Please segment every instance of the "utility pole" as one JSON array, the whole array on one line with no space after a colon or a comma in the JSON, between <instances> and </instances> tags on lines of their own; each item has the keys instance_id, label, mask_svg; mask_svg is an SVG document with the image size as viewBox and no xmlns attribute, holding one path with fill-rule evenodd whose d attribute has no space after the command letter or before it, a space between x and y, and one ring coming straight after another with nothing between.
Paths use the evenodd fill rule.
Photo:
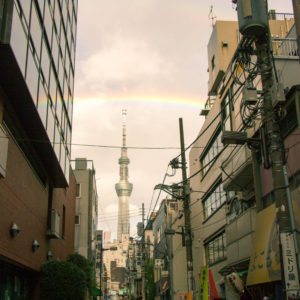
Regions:
<instances>
[{"instance_id":1,"label":"utility pole","mask_svg":"<svg viewBox=\"0 0 300 300\"><path fill-rule=\"evenodd\" d=\"M145 288L145 276L146 276L145 272L146 268L145 251L145 212L144 203L142 203L142 269L142 298L143 300L146 299Z\"/></svg>"},{"instance_id":2,"label":"utility pole","mask_svg":"<svg viewBox=\"0 0 300 300\"><path fill-rule=\"evenodd\" d=\"M102 278L103 274L103 250L102 252L103 248L103 246L101 243L100 256L100 269L99 267L100 275L99 273L100 277L99 275L100 279L100 287L101 293L102 295L100 296L103 296L103 291L104 293L102 286L103 286L103 282Z\"/></svg>"},{"instance_id":3,"label":"utility pole","mask_svg":"<svg viewBox=\"0 0 300 300\"><path fill-rule=\"evenodd\" d=\"M293 218L290 213L293 213L291 209L291 200L285 163L284 152L284 145L280 133L279 120L276 109L273 108L274 92L277 88L273 72L269 30L265 35L260 36L255 43L257 50L258 64L258 68L261 74L264 98L263 115L263 123L266 129L267 141L269 144L269 153L271 160L271 164L273 183L273 190L277 214L277 221L279 232L280 253L282 270L282 280L285 286L284 291L284 295L286 299L290 299L290 296L300 296L299 275L297 266L295 249L296 245L293 235L291 221ZM294 263L290 266L294 269L292 278L289 271L290 264L287 251L292 249Z\"/></svg>"},{"instance_id":4,"label":"utility pole","mask_svg":"<svg viewBox=\"0 0 300 300\"><path fill-rule=\"evenodd\" d=\"M179 121L180 136L181 152L182 175L184 199L184 209L185 231L186 252L187 268L187 275L188 291L193 293L194 289L193 270L192 242L191 222L190 211L190 192L189 183L187 179L185 150L184 141L184 135L182 118L180 118Z\"/></svg>"},{"instance_id":5,"label":"utility pole","mask_svg":"<svg viewBox=\"0 0 300 300\"><path fill-rule=\"evenodd\" d=\"M142 203L142 225L143 223L142 230L142 243L143 259L145 258L144 252L145 254L145 212L144 203Z\"/></svg>"},{"instance_id":6,"label":"utility pole","mask_svg":"<svg viewBox=\"0 0 300 300\"><path fill-rule=\"evenodd\" d=\"M243 34L245 39L254 40L256 51L258 70L261 76L263 92L262 125L265 129L268 148L268 154L270 158L273 183L273 194L275 198L277 226L279 233L280 257L284 299L299 299L300 295L299 276L297 262L297 255L295 250L296 244L294 232L292 205L288 179L286 171L283 141L280 134L279 119L277 107L278 103L278 85L275 80L272 57L272 50L267 11L267 3L263 0L250 1L250 6L245 2L241 0L233 0L237 5L240 32Z\"/></svg>"}]
</instances>

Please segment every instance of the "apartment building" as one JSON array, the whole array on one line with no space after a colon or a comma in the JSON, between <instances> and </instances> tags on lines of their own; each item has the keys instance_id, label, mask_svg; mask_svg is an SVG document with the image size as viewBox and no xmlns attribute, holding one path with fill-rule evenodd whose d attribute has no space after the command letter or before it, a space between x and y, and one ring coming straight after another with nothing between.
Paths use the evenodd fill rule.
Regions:
<instances>
[{"instance_id":1,"label":"apartment building","mask_svg":"<svg viewBox=\"0 0 300 300\"><path fill-rule=\"evenodd\" d=\"M96 253L97 235L96 235L98 211L98 198L96 180L96 173L94 168L93 161L82 158L77 158L72 162L74 169L74 173L76 180L76 204L75 227L75 251L90 260L95 266L96 260Z\"/></svg>"},{"instance_id":2,"label":"apartment building","mask_svg":"<svg viewBox=\"0 0 300 300\"><path fill-rule=\"evenodd\" d=\"M113 291L114 294L125 288L126 279L125 274L126 263L128 252L129 243L130 243L129 235L123 233L121 240L108 241L104 241L104 248L108 250L103 253L103 261L106 271L106 282L108 290Z\"/></svg>"},{"instance_id":3,"label":"apartment building","mask_svg":"<svg viewBox=\"0 0 300 300\"><path fill-rule=\"evenodd\" d=\"M212 299L238 299L244 293L253 299L259 299L267 295L277 296L275 289L282 289L276 242L273 238L274 228L269 224L274 224L275 216L272 194L272 176L262 160L261 148L255 152L248 148L247 144L224 146L221 140L224 131L245 131L246 121L248 136L256 138L261 124L260 115L252 120L246 118L242 103L245 96L242 89L250 83L249 76L254 74L255 62L251 59L247 73L243 68L240 48L245 46L238 30L238 22L216 21L208 46L208 62L209 66L208 99L201 113L206 118L197 140L190 152L190 175L196 174L190 179L191 193L191 214L193 237L193 252L195 292L200 299L205 299L209 293ZM286 133L282 133L288 153L287 164L296 168L289 170L290 185L294 199L296 202L295 183L298 165L292 153L297 150L298 112L298 89L300 69L296 52L296 41L292 15L284 14L278 15L273 11L269 22L271 31L274 60L274 68L285 91L285 105L286 115L282 115L281 126ZM258 249L267 253L260 259L261 274L252 266ZM252 89L261 93L262 88L259 75L251 77ZM258 189L253 187L261 186L261 194L257 194ZM261 242L270 240L268 246Z\"/></svg>"},{"instance_id":4,"label":"apartment building","mask_svg":"<svg viewBox=\"0 0 300 300\"><path fill-rule=\"evenodd\" d=\"M180 299L185 297L188 290L187 285L187 275L186 256L183 209L183 201L179 199L164 199L161 203L159 208L152 222L154 241L154 250L153 254L154 266L154 281L156 289L156 299ZM180 271L178 268L180 265Z\"/></svg>"},{"instance_id":5,"label":"apartment building","mask_svg":"<svg viewBox=\"0 0 300 300\"><path fill-rule=\"evenodd\" d=\"M74 228L76 183L74 175L70 168L72 122L77 14L78 0L60 1L38 1L0 0L0 168L0 216L1 220L0 233L0 299L39 299L39 282L41 265L51 258L63 260L74 250Z\"/></svg>"}]
</instances>

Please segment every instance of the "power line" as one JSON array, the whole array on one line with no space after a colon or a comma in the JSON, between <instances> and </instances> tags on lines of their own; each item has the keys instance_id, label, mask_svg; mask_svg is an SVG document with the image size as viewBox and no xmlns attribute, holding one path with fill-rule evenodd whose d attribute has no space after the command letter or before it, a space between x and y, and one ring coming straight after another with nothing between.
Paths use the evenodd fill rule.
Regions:
<instances>
[{"instance_id":1,"label":"power line","mask_svg":"<svg viewBox=\"0 0 300 300\"><path fill-rule=\"evenodd\" d=\"M207 126L208 127L205 127L203 131L200 132L200 133L193 142L189 144L190 145L186 147L184 151L185 152L193 146L198 139L204 135L204 134L212 125L219 117L219 116L223 114L223 112L227 107L230 103L231 102L227 102L221 109L219 113L215 116ZM236 94L240 91L241 87L240 85L238 88L232 96L232 98L234 98ZM181 152L180 154L175 157L174 159L175 159L179 158L182 154ZM204 148L206 148L205 146Z\"/></svg>"}]
</instances>

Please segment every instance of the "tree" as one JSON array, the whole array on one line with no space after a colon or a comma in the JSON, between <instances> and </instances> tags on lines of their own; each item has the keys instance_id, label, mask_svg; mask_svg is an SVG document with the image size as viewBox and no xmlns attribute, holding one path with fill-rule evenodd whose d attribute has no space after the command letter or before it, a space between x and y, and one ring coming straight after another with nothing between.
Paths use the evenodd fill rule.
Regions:
<instances>
[{"instance_id":1,"label":"tree","mask_svg":"<svg viewBox=\"0 0 300 300\"><path fill-rule=\"evenodd\" d=\"M69 262L50 261L44 264L41 269L41 293L42 299L47 300L83 300L85 293L87 284L86 279L85 273L77 266Z\"/></svg>"},{"instance_id":2,"label":"tree","mask_svg":"<svg viewBox=\"0 0 300 300\"><path fill-rule=\"evenodd\" d=\"M147 259L145 267L145 271L146 289L146 299L151 300L153 300L155 297L155 293L154 274L154 264L153 259Z\"/></svg>"},{"instance_id":3,"label":"tree","mask_svg":"<svg viewBox=\"0 0 300 300\"><path fill-rule=\"evenodd\" d=\"M87 287L91 293L92 291L92 289L96 286L95 279L95 274L93 266L91 262L89 261L83 256L77 253L73 253L75 254L70 254L67 258L67 262L68 262L72 263L78 267L85 273L87 283Z\"/></svg>"}]
</instances>

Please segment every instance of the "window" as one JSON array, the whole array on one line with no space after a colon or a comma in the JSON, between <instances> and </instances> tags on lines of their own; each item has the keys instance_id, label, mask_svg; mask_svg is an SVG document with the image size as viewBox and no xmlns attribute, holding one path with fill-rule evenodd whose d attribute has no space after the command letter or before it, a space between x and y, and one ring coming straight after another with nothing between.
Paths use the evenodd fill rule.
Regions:
<instances>
[{"instance_id":1,"label":"window","mask_svg":"<svg viewBox=\"0 0 300 300\"><path fill-rule=\"evenodd\" d=\"M280 128L281 136L284 138L286 138L298 125L297 115L297 111L296 106L294 100L286 109L286 115L282 120L280 123Z\"/></svg>"},{"instance_id":2,"label":"window","mask_svg":"<svg viewBox=\"0 0 300 300\"><path fill-rule=\"evenodd\" d=\"M217 236L205 244L205 249L207 264L210 265L215 263L226 258L226 243L225 232L223 232L223 233Z\"/></svg>"},{"instance_id":3,"label":"window","mask_svg":"<svg viewBox=\"0 0 300 300\"><path fill-rule=\"evenodd\" d=\"M81 197L81 185L82 184L78 183L76 185L76 197Z\"/></svg>"},{"instance_id":4,"label":"window","mask_svg":"<svg viewBox=\"0 0 300 300\"><path fill-rule=\"evenodd\" d=\"M211 60L212 71L213 69L214 71L215 65L215 56L214 54Z\"/></svg>"},{"instance_id":5,"label":"window","mask_svg":"<svg viewBox=\"0 0 300 300\"><path fill-rule=\"evenodd\" d=\"M25 70L27 42L27 38L22 25L21 18L18 13L16 9L14 9L13 16L13 22L11 32L11 38L10 43L14 51L15 56L18 62L18 63L23 75L25 75Z\"/></svg>"},{"instance_id":6,"label":"window","mask_svg":"<svg viewBox=\"0 0 300 300\"><path fill-rule=\"evenodd\" d=\"M161 233L161 229L160 227L157 231L156 236L156 242L157 244L160 243L161 237L160 238Z\"/></svg>"},{"instance_id":7,"label":"window","mask_svg":"<svg viewBox=\"0 0 300 300\"><path fill-rule=\"evenodd\" d=\"M219 181L208 194L209 195L204 198L203 203L204 219L206 219L216 211L222 206L222 204L226 202L226 192L223 191L223 186L221 182Z\"/></svg>"},{"instance_id":8,"label":"window","mask_svg":"<svg viewBox=\"0 0 300 300\"><path fill-rule=\"evenodd\" d=\"M216 132L208 146L204 153L204 154L200 159L202 170L202 175L204 176L207 172L211 166L214 162L213 159L220 153L223 148L223 145L221 141L221 136L222 132L220 127Z\"/></svg>"},{"instance_id":9,"label":"window","mask_svg":"<svg viewBox=\"0 0 300 300\"><path fill-rule=\"evenodd\" d=\"M80 225L80 216L79 215L75 215L75 225Z\"/></svg>"},{"instance_id":10,"label":"window","mask_svg":"<svg viewBox=\"0 0 300 300\"><path fill-rule=\"evenodd\" d=\"M231 116L232 106L231 90L230 88L228 92L222 101L221 104L221 111L222 129L224 131L231 131L232 129L232 114Z\"/></svg>"}]
</instances>

